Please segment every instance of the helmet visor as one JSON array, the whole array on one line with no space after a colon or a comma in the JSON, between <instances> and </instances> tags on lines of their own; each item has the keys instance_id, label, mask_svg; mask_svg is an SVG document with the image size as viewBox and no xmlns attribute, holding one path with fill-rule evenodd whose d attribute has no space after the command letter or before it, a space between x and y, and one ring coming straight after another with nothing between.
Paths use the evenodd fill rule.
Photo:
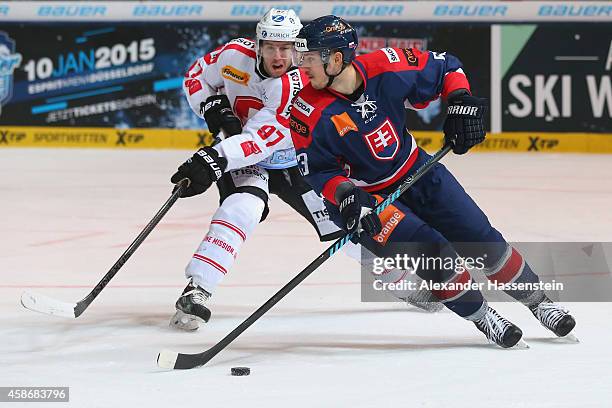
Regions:
<instances>
[{"instance_id":1,"label":"helmet visor","mask_svg":"<svg viewBox=\"0 0 612 408\"><path fill-rule=\"evenodd\" d=\"M278 59L291 60L293 56L293 44L289 42L284 42L276 44L271 41L264 41L259 50L261 54L266 60L273 59Z\"/></svg>"},{"instance_id":2,"label":"helmet visor","mask_svg":"<svg viewBox=\"0 0 612 408\"><path fill-rule=\"evenodd\" d=\"M318 50L314 51L294 51L294 64L299 67L303 67L307 68L311 67L320 66L329 62L329 53Z\"/></svg>"}]
</instances>

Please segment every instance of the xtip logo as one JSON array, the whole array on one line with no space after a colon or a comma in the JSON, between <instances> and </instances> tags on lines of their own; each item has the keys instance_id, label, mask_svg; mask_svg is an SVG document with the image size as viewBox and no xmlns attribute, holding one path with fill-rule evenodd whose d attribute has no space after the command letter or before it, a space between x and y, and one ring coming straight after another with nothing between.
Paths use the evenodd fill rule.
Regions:
<instances>
[{"instance_id":1,"label":"xtip logo","mask_svg":"<svg viewBox=\"0 0 612 408\"><path fill-rule=\"evenodd\" d=\"M12 132L8 130L4 130L0 129L0 145L8 145L12 143L16 143L21 141L25 139L27 134L23 133L18 133Z\"/></svg>"},{"instance_id":2,"label":"xtip logo","mask_svg":"<svg viewBox=\"0 0 612 408\"><path fill-rule=\"evenodd\" d=\"M129 134L128 132L124 131L117 131L117 140L115 144L117 146L126 146L129 144L136 144L141 142L145 139L143 134Z\"/></svg>"},{"instance_id":3,"label":"xtip logo","mask_svg":"<svg viewBox=\"0 0 612 408\"><path fill-rule=\"evenodd\" d=\"M544 139L538 136L533 137L529 135L529 141L530 145L526 151L534 151L551 150L559 145L559 139Z\"/></svg>"},{"instance_id":4,"label":"xtip logo","mask_svg":"<svg viewBox=\"0 0 612 408\"><path fill-rule=\"evenodd\" d=\"M5 103L12 97L13 83L13 72L21 63L22 59L22 55L15 52L15 42L11 39L8 36L5 32L0 32L0 110L4 103Z\"/></svg>"},{"instance_id":5,"label":"xtip logo","mask_svg":"<svg viewBox=\"0 0 612 408\"><path fill-rule=\"evenodd\" d=\"M415 141L416 140L418 146L423 148L428 146L432 145L433 141L431 137L425 137L419 138L421 137L415 137Z\"/></svg>"},{"instance_id":6,"label":"xtip logo","mask_svg":"<svg viewBox=\"0 0 612 408\"><path fill-rule=\"evenodd\" d=\"M197 133L198 141L196 147L205 147L210 145L208 138L208 134L204 133Z\"/></svg>"}]
</instances>

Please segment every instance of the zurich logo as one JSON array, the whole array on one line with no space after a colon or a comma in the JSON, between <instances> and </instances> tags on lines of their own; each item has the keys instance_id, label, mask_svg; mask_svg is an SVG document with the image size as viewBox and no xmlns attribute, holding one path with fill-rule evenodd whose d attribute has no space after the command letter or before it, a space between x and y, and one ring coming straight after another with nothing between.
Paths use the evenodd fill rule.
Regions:
<instances>
[{"instance_id":1,"label":"zurich logo","mask_svg":"<svg viewBox=\"0 0 612 408\"><path fill-rule=\"evenodd\" d=\"M267 31L263 30L261 33L261 36L264 38L266 38L268 34Z\"/></svg>"},{"instance_id":2,"label":"zurich logo","mask_svg":"<svg viewBox=\"0 0 612 408\"><path fill-rule=\"evenodd\" d=\"M0 32L0 107L12 97L13 79L13 71L20 65L22 58L21 54L15 52L15 44L13 40L9 38L5 32Z\"/></svg>"},{"instance_id":3,"label":"zurich logo","mask_svg":"<svg viewBox=\"0 0 612 408\"><path fill-rule=\"evenodd\" d=\"M285 18L285 16L281 14L277 14L272 16L272 21L277 22L277 23L282 22Z\"/></svg>"}]
</instances>

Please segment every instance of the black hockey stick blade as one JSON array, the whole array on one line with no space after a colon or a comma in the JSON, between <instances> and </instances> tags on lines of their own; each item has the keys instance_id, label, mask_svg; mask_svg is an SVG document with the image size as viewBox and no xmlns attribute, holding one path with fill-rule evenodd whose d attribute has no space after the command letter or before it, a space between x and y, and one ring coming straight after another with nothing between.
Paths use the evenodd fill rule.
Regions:
<instances>
[{"instance_id":1,"label":"black hockey stick blade","mask_svg":"<svg viewBox=\"0 0 612 408\"><path fill-rule=\"evenodd\" d=\"M30 310L46 314L72 318L77 318L82 314L102 291L161 220L178 199L181 195L185 188L189 186L190 180L186 178L178 182L170 197L141 232L100 281L91 291L86 297L76 303L63 302L31 291L25 291L21 297L21 302L22 306Z\"/></svg>"},{"instance_id":2,"label":"black hockey stick blade","mask_svg":"<svg viewBox=\"0 0 612 408\"><path fill-rule=\"evenodd\" d=\"M216 344L206 351L195 354L185 354L167 350L161 351L157 357L157 363L159 367L169 369L189 369L203 366L227 346L305 279L322 264L345 245L353 237L352 233L343 236L336 241L282 288L238 326ZM373 209L378 215L426 173L451 150L453 146L446 144L438 151L411 176L406 178L397 189Z\"/></svg>"}]
</instances>

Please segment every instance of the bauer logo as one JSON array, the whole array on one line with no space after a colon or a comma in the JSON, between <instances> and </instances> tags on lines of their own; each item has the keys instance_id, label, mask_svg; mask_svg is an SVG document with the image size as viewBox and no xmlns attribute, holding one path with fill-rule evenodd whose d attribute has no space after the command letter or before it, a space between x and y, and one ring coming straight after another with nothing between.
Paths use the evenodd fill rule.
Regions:
<instances>
[{"instance_id":1,"label":"bauer logo","mask_svg":"<svg viewBox=\"0 0 612 408\"><path fill-rule=\"evenodd\" d=\"M56 18L60 19L71 18L96 17L102 17L107 15L107 6L93 5L77 4L75 5L41 5L38 9L37 14L39 17Z\"/></svg>"},{"instance_id":2,"label":"bauer logo","mask_svg":"<svg viewBox=\"0 0 612 408\"><path fill-rule=\"evenodd\" d=\"M12 97L13 85L13 72L20 64L22 60L22 55L15 52L15 42L4 32L0 32L0 116L2 106Z\"/></svg>"},{"instance_id":3,"label":"bauer logo","mask_svg":"<svg viewBox=\"0 0 612 408\"><path fill-rule=\"evenodd\" d=\"M254 17L258 18L261 17L269 11L271 6L277 9L287 10L292 9L298 16L303 6L289 3L287 4L280 4L276 3L272 4L258 4L254 2L249 2L247 3L234 4L229 14L233 17ZM278 22L283 21L281 20L277 21L273 19L279 15L272 16L273 21ZM285 18L281 14L280 17Z\"/></svg>"},{"instance_id":4,"label":"bauer logo","mask_svg":"<svg viewBox=\"0 0 612 408\"><path fill-rule=\"evenodd\" d=\"M508 10L508 5L498 5L480 4L476 4L440 4L436 6L433 12L433 15L439 17L460 17L479 18L502 17L506 17Z\"/></svg>"},{"instance_id":5,"label":"bauer logo","mask_svg":"<svg viewBox=\"0 0 612 408\"><path fill-rule=\"evenodd\" d=\"M612 7L608 4L589 3L585 4L548 4L539 6L538 16L545 17L608 17L612 16Z\"/></svg>"},{"instance_id":6,"label":"bauer logo","mask_svg":"<svg viewBox=\"0 0 612 408\"><path fill-rule=\"evenodd\" d=\"M203 6L195 4L179 4L177 5L138 5L133 8L132 15L136 17L178 17L203 16Z\"/></svg>"},{"instance_id":7,"label":"bauer logo","mask_svg":"<svg viewBox=\"0 0 612 408\"><path fill-rule=\"evenodd\" d=\"M371 2L375 4L364 5L344 4L333 5L331 14L343 17L383 17L402 16L404 13L404 6L400 4L378 4Z\"/></svg>"}]
</instances>

